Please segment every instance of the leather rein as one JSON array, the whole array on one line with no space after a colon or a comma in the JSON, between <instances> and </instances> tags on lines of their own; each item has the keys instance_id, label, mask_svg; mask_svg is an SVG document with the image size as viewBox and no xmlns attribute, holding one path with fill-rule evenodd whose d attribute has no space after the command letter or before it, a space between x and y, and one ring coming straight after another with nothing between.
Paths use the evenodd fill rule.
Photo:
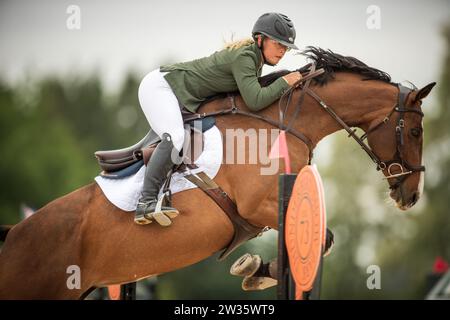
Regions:
<instances>
[{"instance_id":1,"label":"leather rein","mask_svg":"<svg viewBox=\"0 0 450 320\"><path fill-rule=\"evenodd\" d=\"M236 114L254 118L265 122L284 131L288 132L307 145L309 152L309 164L313 157L313 151L314 147L312 141L302 133L290 127L299 114L300 108L304 98L305 90L303 90L299 99L296 105L295 117L290 121L288 125L283 124L284 115L286 113L291 100L292 94L296 88L300 86L305 81L303 88L307 88L312 78L313 78L325 72L323 68L315 71L315 65L311 69L309 73L291 87L280 97L279 102L280 117L278 122L270 118L260 115L242 110L237 107L235 102L234 95L228 94L229 99L232 107L218 111L206 113L197 113L183 117L184 122L187 122L211 116L218 116L230 114ZM286 95L288 95L288 100L284 111L281 110L281 102Z\"/></svg>"},{"instance_id":2,"label":"leather rein","mask_svg":"<svg viewBox=\"0 0 450 320\"><path fill-rule=\"evenodd\" d=\"M292 128L293 123L298 117L305 95L307 94L317 101L320 106L337 122L348 132L349 136L355 140L368 155L377 166L377 170L387 170L388 175L384 179L396 178L396 182L389 188L394 190L405 180L407 176L415 172L425 171L425 166L421 165L417 166L410 165L402 156L402 150L404 146L404 130L405 126L404 113L409 112L418 113L422 118L424 115L422 111L411 108L406 108L405 103L407 98L412 89L397 83L399 91L397 103L391 111L383 120L360 137L355 133L356 129L352 129L337 115L333 109L329 106L313 91L309 87L311 80L315 77L325 72L323 68L316 70L316 64L312 62L309 73L291 87L280 97L278 105L279 109L279 121L253 113L241 110L235 105L234 95L228 94L231 104L231 108L209 113L194 114L191 116L185 117L184 121L186 122L211 116L218 116L230 114L237 114L258 119L279 128L279 129L291 134L306 144L309 150L309 159L308 163L310 164L313 156L313 144L311 140L302 133ZM396 152L393 159L386 161L382 161L364 141L369 134L388 122L395 111L400 113L395 130L396 140ZM288 110L294 90L299 87L302 90L295 109L294 114L286 126L283 122ZM392 174L392 168L400 168L400 173ZM287 100L284 109L281 107L283 99L287 96Z\"/></svg>"}]
</instances>

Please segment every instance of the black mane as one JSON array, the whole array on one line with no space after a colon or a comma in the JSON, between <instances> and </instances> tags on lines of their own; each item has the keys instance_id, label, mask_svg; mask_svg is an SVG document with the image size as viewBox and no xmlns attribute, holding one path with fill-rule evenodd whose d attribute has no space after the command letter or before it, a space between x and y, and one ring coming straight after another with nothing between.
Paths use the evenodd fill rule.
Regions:
<instances>
[{"instance_id":1,"label":"black mane","mask_svg":"<svg viewBox=\"0 0 450 320\"><path fill-rule=\"evenodd\" d=\"M354 57L349 56L345 56L335 53L330 50L325 50L321 48L310 46L300 54L307 56L311 61L316 63L316 69L324 68L325 72L321 75L314 78L313 80L316 84L325 85L330 79L334 79L334 72L350 72L362 75L364 80L378 80L391 83L391 76L385 72L369 66ZM280 77L292 72L288 70L275 71L259 79L261 86L267 86ZM304 74L310 71L311 63L310 63L296 70Z\"/></svg>"}]
</instances>

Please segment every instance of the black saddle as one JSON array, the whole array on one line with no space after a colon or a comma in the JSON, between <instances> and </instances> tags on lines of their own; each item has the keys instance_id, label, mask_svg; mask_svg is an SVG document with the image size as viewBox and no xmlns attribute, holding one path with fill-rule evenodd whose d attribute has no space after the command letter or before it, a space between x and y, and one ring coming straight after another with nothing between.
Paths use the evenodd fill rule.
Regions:
<instances>
[{"instance_id":1,"label":"black saddle","mask_svg":"<svg viewBox=\"0 0 450 320\"><path fill-rule=\"evenodd\" d=\"M120 149L95 152L95 155L102 170L103 170L100 175L107 178L118 179L134 174L148 161L147 154L151 155L152 154L145 151L149 149L153 150L162 139L151 129L140 141L133 145L125 148ZM206 118L186 122L189 126L191 130L195 132L204 133L215 125L215 117L204 117ZM153 148L149 148L149 146L153 146Z\"/></svg>"}]
</instances>

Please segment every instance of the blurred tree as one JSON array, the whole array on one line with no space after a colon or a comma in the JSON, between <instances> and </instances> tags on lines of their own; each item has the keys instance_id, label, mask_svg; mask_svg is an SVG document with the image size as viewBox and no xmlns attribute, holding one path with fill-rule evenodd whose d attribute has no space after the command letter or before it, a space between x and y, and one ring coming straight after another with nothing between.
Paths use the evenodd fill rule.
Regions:
<instances>
[{"instance_id":1,"label":"blurred tree","mask_svg":"<svg viewBox=\"0 0 450 320\"><path fill-rule=\"evenodd\" d=\"M92 181L100 170L93 154L96 150L119 148L133 144L148 132L148 125L137 102L137 91L138 83L135 76L130 74L118 94L113 97L106 97L104 93L99 79L95 76L83 78L77 77L62 80L55 77L47 77L41 80L25 81L13 88L0 81L0 146L2 153L0 160L0 177L4 183L0 187L0 223L18 223L20 203L25 202L37 208ZM134 113L133 121L125 120L128 126L121 125L128 114L122 111L127 109Z\"/></svg>"},{"instance_id":2,"label":"blurred tree","mask_svg":"<svg viewBox=\"0 0 450 320\"><path fill-rule=\"evenodd\" d=\"M88 165L86 158L68 127L62 121L58 121L56 112L43 109L42 103L48 103L51 108L53 103L44 99L39 95L35 95L36 100L24 101L21 96L24 92L22 87L14 91L2 85L0 91L0 125L2 132L0 140L0 147L2 151L2 156L0 160L0 176L2 182L0 196L2 223L12 223L17 222L19 213L19 205L22 201L37 206L41 206L57 197L69 192L81 185L89 178L85 169ZM59 86L51 81L42 86L49 90L49 100L57 95Z\"/></svg>"}]
</instances>

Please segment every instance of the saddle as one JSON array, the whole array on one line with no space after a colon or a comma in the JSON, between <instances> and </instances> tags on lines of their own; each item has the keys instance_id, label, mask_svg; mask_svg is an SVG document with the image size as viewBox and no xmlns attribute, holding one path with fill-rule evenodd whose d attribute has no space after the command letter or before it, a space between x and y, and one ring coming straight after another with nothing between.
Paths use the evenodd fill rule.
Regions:
<instances>
[{"instance_id":1,"label":"saddle","mask_svg":"<svg viewBox=\"0 0 450 320\"><path fill-rule=\"evenodd\" d=\"M152 129L137 143L129 147L115 150L101 151L94 152L102 171L100 176L111 179L120 179L135 174L142 166L147 164L153 152L161 139ZM252 225L239 215L236 204L229 197L208 175L203 172L195 174L191 173L183 176L188 180L196 185L210 197L227 215L233 224L234 230L234 235L232 240L223 251L217 260L223 261L227 256L243 243L262 234L267 229ZM181 111L185 125L185 139L182 150L182 163L174 169L174 172L184 172L188 169L192 169L197 168L194 163L203 151L204 145L204 133L215 125L215 119L213 116L201 117L200 115ZM164 185L164 190L167 190L170 182L170 176ZM169 202L170 200L170 189L169 192Z\"/></svg>"},{"instance_id":2,"label":"saddle","mask_svg":"<svg viewBox=\"0 0 450 320\"><path fill-rule=\"evenodd\" d=\"M120 179L134 174L140 169L142 165L147 165L150 158L157 145L161 142L161 139L151 128L150 131L137 143L129 147L115 150L101 151L94 152L102 171L100 174L103 177L111 179ZM184 164L192 164L199 157L203 150L204 144L204 138L203 133L212 128L215 124L215 117L207 117L202 119L188 121L185 125L185 138L182 150L182 158ZM184 169L182 165L179 169ZM193 149L191 146L197 146Z\"/></svg>"},{"instance_id":3,"label":"saddle","mask_svg":"<svg viewBox=\"0 0 450 320\"><path fill-rule=\"evenodd\" d=\"M103 178L120 179L133 174L137 172L143 164L147 165L151 155L161 139L151 128L148 133L137 143L128 147L120 149L103 151L98 151L94 153L102 170L100 174ZM215 118L212 116L204 116L202 117L198 114L188 111L179 100L179 106L185 127L185 139L182 150L183 156L183 163L189 162L192 163L197 159L203 150L203 133L212 128L215 124ZM211 101L222 98L228 94L219 93L205 99L202 105L206 104ZM198 150L189 150L192 145L197 146L202 146ZM178 169L183 169L183 166ZM189 151L191 152L188 156Z\"/></svg>"}]
</instances>

